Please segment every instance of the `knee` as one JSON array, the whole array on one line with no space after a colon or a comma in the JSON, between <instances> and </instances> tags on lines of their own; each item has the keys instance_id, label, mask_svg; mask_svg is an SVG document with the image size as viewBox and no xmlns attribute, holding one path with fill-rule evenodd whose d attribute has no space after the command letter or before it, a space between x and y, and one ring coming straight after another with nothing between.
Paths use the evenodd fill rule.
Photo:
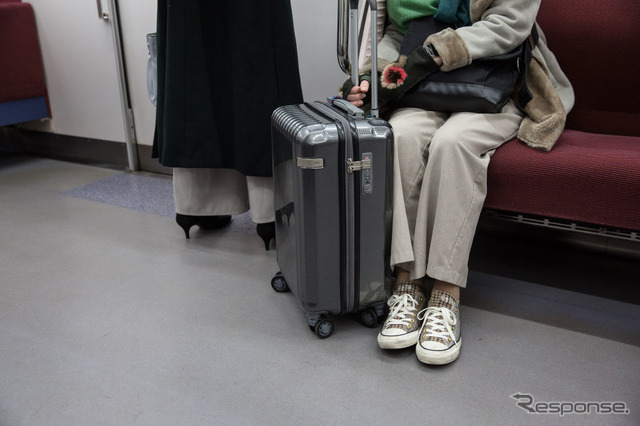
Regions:
<instances>
[{"instance_id":1,"label":"knee","mask_svg":"<svg viewBox=\"0 0 640 426\"><path fill-rule=\"evenodd\" d=\"M462 136L463 129L450 129L445 127L438 130L433 136L429 150L429 158L440 157L458 157L465 154L471 154L471 151L468 140Z\"/></svg>"},{"instance_id":2,"label":"knee","mask_svg":"<svg viewBox=\"0 0 640 426\"><path fill-rule=\"evenodd\" d=\"M425 122L425 111L419 109L409 108L399 110L388 120L393 129L396 153L401 158L410 159L414 161L423 159L426 155L426 151L432 135L437 127L427 120Z\"/></svg>"},{"instance_id":3,"label":"knee","mask_svg":"<svg viewBox=\"0 0 640 426\"><path fill-rule=\"evenodd\" d=\"M404 137L400 134L401 135L394 135L395 143L396 154L399 159L403 159L403 163L408 161L413 162L423 161L425 157L425 151L426 147L413 139Z\"/></svg>"}]
</instances>

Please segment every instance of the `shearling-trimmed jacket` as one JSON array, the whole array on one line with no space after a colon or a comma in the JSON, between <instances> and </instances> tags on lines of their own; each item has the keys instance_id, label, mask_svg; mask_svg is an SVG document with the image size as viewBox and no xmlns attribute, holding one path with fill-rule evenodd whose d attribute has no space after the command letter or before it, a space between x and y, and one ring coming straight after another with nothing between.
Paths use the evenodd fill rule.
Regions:
<instances>
[{"instance_id":1,"label":"shearling-trimmed jacket","mask_svg":"<svg viewBox=\"0 0 640 426\"><path fill-rule=\"evenodd\" d=\"M472 25L453 29L446 29L427 38L424 44L433 44L443 61L441 71L446 72L469 64L475 59L506 53L528 38L535 20L542 0L470 0L470 12ZM570 83L560 67L555 57L548 48L543 32L538 28L540 38L534 50L527 81L528 86L534 98L522 109L526 114L518 133L518 138L530 146L547 151L551 149L563 130L567 114L574 105L574 94ZM379 45L378 52L380 69L398 58L402 35L390 24Z\"/></svg>"}]
</instances>

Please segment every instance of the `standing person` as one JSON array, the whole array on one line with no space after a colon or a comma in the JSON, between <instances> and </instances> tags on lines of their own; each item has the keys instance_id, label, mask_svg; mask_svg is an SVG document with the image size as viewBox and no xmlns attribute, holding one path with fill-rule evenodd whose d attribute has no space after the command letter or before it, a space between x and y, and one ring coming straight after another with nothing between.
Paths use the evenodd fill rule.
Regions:
<instances>
[{"instance_id":1,"label":"standing person","mask_svg":"<svg viewBox=\"0 0 640 426\"><path fill-rule=\"evenodd\" d=\"M390 112L388 118L394 132L395 144L394 173L394 215L392 232L391 261L396 277L394 291L388 302L390 312L377 338L380 348L397 349L415 346L418 359L425 364L447 364L458 358L462 342L459 306L460 291L467 283L469 253L487 190L487 170L491 155L502 144L516 137L534 148L551 149L563 129L567 113L574 104L573 89L546 44L543 33L533 54L528 77L528 86L534 98L521 109L512 99L497 113L488 114L467 112L447 113L416 108L400 108ZM452 27L429 36L420 47L427 61L425 67L437 67L438 72L447 72L469 64L474 60L509 52L528 38L535 21L541 0L387 0L386 11L390 22L378 47L379 69L397 61L403 37L412 20L432 15ZM359 86L344 86L345 97L357 107L367 103L368 81L362 79ZM407 61L406 68L410 75L413 69Z\"/></svg>"},{"instance_id":2,"label":"standing person","mask_svg":"<svg viewBox=\"0 0 640 426\"><path fill-rule=\"evenodd\" d=\"M274 222L270 129L271 112L278 106L303 102L290 0L207 1L203 0L158 0L158 88L155 137L152 154L165 166L173 168L174 196L176 207L176 220L189 239L189 228L194 225L206 228L222 227L229 223L231 216L249 210L267 249L274 234Z\"/></svg>"}]
</instances>

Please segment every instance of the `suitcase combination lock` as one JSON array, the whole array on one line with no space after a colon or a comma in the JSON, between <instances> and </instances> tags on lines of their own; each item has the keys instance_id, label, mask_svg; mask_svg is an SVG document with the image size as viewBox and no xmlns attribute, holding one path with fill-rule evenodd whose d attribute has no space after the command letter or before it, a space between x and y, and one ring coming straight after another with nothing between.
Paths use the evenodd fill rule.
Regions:
<instances>
[{"instance_id":1,"label":"suitcase combination lock","mask_svg":"<svg viewBox=\"0 0 640 426\"><path fill-rule=\"evenodd\" d=\"M361 157L361 161L354 161L350 158L347 159L347 171L351 174L356 171L362 171L361 178L361 185L363 194L370 194L373 192L372 177L372 153L363 153Z\"/></svg>"}]
</instances>

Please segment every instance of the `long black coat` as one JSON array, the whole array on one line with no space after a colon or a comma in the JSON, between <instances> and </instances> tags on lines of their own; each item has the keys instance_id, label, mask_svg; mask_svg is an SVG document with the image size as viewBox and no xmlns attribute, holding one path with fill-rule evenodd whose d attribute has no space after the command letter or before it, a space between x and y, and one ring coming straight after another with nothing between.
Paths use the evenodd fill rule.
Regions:
<instances>
[{"instance_id":1,"label":"long black coat","mask_svg":"<svg viewBox=\"0 0 640 426\"><path fill-rule=\"evenodd\" d=\"M161 164L170 167L235 169L247 176L272 176L270 130L270 116L277 106L302 102L302 96L290 0L158 0L158 88L156 118L156 134L154 139L153 156L160 159Z\"/></svg>"}]
</instances>

